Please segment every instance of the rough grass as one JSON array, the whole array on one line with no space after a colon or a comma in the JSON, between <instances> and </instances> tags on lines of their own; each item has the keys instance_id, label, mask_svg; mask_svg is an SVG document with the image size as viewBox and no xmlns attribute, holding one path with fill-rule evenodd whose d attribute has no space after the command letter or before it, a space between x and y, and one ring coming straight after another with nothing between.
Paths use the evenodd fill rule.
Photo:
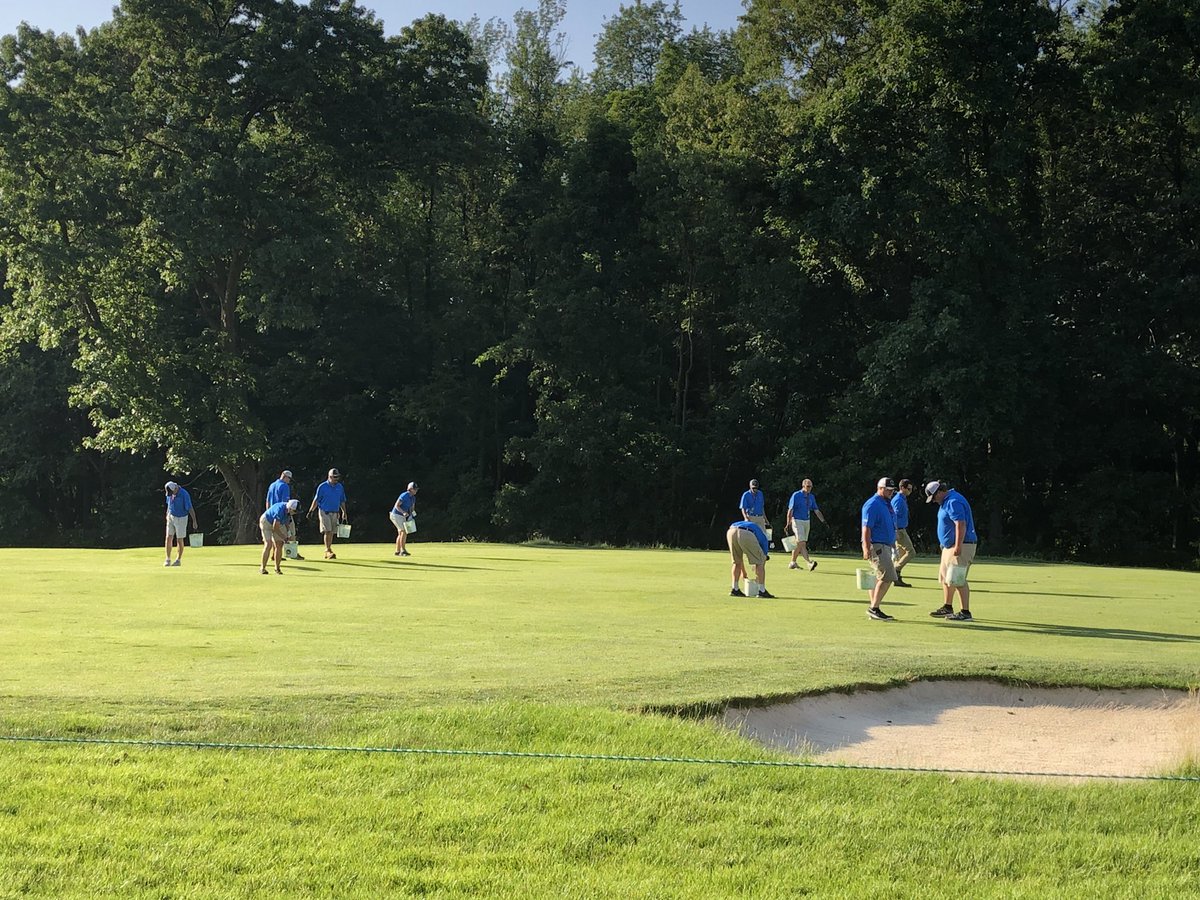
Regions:
<instances>
[{"instance_id":1,"label":"rough grass","mask_svg":"<svg viewBox=\"0 0 1200 900\"><path fill-rule=\"evenodd\" d=\"M346 545L335 562L293 563L284 577L260 577L253 547L188 550L182 569L162 569L155 551L0 551L0 732L10 734L774 759L768 752L695 720L634 712L924 677L992 677L1057 684L1187 687L1200 681L1200 619L1194 574L983 562L974 570L976 624L958 628L925 615L937 602L930 564L908 570L917 589L892 595L896 624L868 622L852 580L855 560L824 558L816 574L789 572L773 559L767 580L778 601L728 599L727 564L722 554L418 544L410 561L396 562L387 547ZM1193 835L1200 784L1036 784L891 773L628 762L0 743L0 896L896 896L1200 896L1200 863Z\"/></svg>"}]
</instances>

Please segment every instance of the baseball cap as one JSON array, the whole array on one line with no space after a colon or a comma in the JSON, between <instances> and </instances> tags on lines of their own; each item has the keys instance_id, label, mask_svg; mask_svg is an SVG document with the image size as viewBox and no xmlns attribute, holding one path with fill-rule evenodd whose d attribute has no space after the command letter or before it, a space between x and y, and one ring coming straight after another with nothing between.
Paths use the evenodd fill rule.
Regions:
<instances>
[{"instance_id":1,"label":"baseball cap","mask_svg":"<svg viewBox=\"0 0 1200 900\"><path fill-rule=\"evenodd\" d=\"M289 478L293 478L293 473L289 470L284 470L281 474L281 478L285 477Z\"/></svg>"},{"instance_id":2,"label":"baseball cap","mask_svg":"<svg viewBox=\"0 0 1200 900\"><path fill-rule=\"evenodd\" d=\"M300 504L298 499L292 499L287 502L286 508L290 511L294 511L298 509Z\"/></svg>"},{"instance_id":3,"label":"baseball cap","mask_svg":"<svg viewBox=\"0 0 1200 900\"><path fill-rule=\"evenodd\" d=\"M947 488L939 481L935 480L927 483L925 487L926 501L928 503L933 501L936 493Z\"/></svg>"},{"instance_id":4,"label":"baseball cap","mask_svg":"<svg viewBox=\"0 0 1200 900\"><path fill-rule=\"evenodd\" d=\"M891 477L881 477L877 483L877 488L886 488L896 490L896 482Z\"/></svg>"},{"instance_id":5,"label":"baseball cap","mask_svg":"<svg viewBox=\"0 0 1200 900\"><path fill-rule=\"evenodd\" d=\"M331 468L328 472L328 477L336 477L340 478L341 474L337 468Z\"/></svg>"},{"instance_id":6,"label":"baseball cap","mask_svg":"<svg viewBox=\"0 0 1200 900\"><path fill-rule=\"evenodd\" d=\"M759 481L756 479L751 479L748 485L752 488L756 488L759 487Z\"/></svg>"},{"instance_id":7,"label":"baseball cap","mask_svg":"<svg viewBox=\"0 0 1200 900\"><path fill-rule=\"evenodd\" d=\"M179 488L179 484L173 481L168 481L165 485L165 490L173 492Z\"/></svg>"},{"instance_id":8,"label":"baseball cap","mask_svg":"<svg viewBox=\"0 0 1200 900\"><path fill-rule=\"evenodd\" d=\"M410 482L407 486L407 490L415 490L419 488L416 482Z\"/></svg>"}]
</instances>

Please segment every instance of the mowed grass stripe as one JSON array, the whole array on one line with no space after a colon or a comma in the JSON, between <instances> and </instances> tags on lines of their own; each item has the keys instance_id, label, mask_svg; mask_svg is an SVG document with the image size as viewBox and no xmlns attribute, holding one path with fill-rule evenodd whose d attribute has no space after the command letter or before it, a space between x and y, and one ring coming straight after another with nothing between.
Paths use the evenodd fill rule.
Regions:
<instances>
[{"instance_id":1,"label":"mowed grass stripe","mask_svg":"<svg viewBox=\"0 0 1200 900\"><path fill-rule=\"evenodd\" d=\"M963 627L933 620L926 613L940 602L932 560L908 567L913 590L892 589L886 603L899 622L870 623L851 577L858 560L825 557L816 573L787 571L779 556L769 563L774 602L728 598L728 562L723 553L540 548L473 544L418 544L411 560L396 561L387 545L344 544L337 560L288 564L284 576L259 576L253 547L192 549L179 569L163 569L155 551L0 550L4 626L0 633L0 696L53 698L202 701L220 699L367 694L423 704L500 699L594 703L618 707L683 705L916 677L991 676L1053 684L1185 686L1196 681L1200 646L1200 603L1196 574L982 561L973 572L975 623Z\"/></svg>"}]
</instances>

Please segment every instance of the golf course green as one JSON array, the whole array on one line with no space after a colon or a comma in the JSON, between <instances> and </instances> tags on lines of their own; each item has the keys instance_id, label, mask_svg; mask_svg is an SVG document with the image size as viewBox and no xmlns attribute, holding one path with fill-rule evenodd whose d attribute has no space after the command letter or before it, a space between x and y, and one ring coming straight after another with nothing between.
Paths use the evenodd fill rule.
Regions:
<instances>
[{"instance_id":1,"label":"golf course green","mask_svg":"<svg viewBox=\"0 0 1200 900\"><path fill-rule=\"evenodd\" d=\"M772 601L730 598L728 555L716 552L590 549L478 544L414 544L411 559L393 558L390 546L347 544L333 561L286 562L283 575L260 576L255 547L208 547L186 551L182 567L165 569L156 550L0 550L0 736L640 756L757 761L785 759L696 717L727 702L938 678L981 678L1050 685L1187 688L1200 687L1200 579L1192 573L981 560L972 571L974 623L947 623L927 616L941 602L931 558L907 567L913 590L893 589L883 603L898 621L871 622L853 580L856 559L821 556L816 572L788 571L782 556L767 564ZM1200 782L1052 783L878 771L577 759L5 741L0 746L0 896L920 896L1200 896L1200 852L1194 839ZM1194 759L1174 774L1198 774Z\"/></svg>"}]
</instances>

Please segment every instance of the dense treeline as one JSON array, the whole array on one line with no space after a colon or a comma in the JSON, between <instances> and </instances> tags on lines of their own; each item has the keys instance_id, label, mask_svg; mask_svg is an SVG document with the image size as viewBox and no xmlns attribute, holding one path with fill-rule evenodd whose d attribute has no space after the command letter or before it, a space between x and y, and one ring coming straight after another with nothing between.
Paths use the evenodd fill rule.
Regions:
<instances>
[{"instance_id":1,"label":"dense treeline","mask_svg":"<svg viewBox=\"0 0 1200 900\"><path fill-rule=\"evenodd\" d=\"M1183 0L1073 4L1017 0L751 0L736 33L682 32L678 7L637 2L607 21L589 76L564 59L561 0L517 13L511 26L422 17L389 39L372 15L348 5L247 0L125 0L110 23L72 38L23 27L0 46L0 260L7 271L0 356L2 543L147 543L157 537L164 475L191 482L210 531L245 541L277 471L292 468L305 501L330 464L344 471L356 535L384 537L387 507L408 479L420 480L427 536L713 545L732 516L748 477L761 477L777 523L788 495L808 475L833 526L816 545L855 544L858 508L879 475L950 478L971 498L988 552L1194 567L1200 530L1200 58L1200 6Z\"/></svg>"}]
</instances>

